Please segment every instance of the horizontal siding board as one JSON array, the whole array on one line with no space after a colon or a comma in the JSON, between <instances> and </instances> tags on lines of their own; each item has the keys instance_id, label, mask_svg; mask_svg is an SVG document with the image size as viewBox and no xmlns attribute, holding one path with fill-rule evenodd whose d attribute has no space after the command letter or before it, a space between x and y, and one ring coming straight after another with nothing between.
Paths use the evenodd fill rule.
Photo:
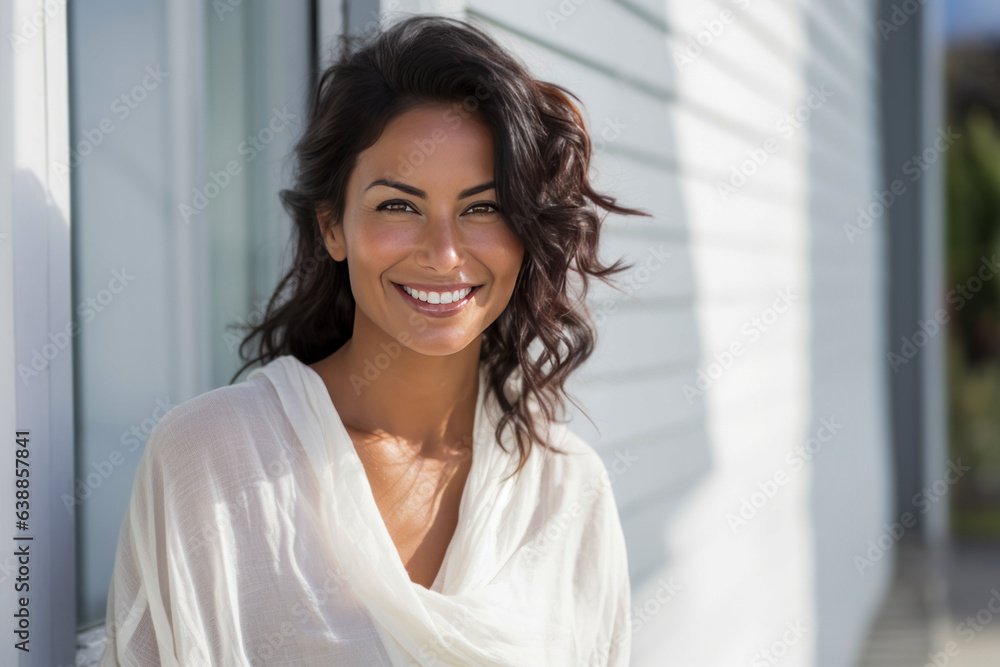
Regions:
<instances>
[{"instance_id":1,"label":"horizontal siding board","mask_svg":"<svg viewBox=\"0 0 1000 667\"><path fill-rule=\"evenodd\" d=\"M600 452L608 470L620 512L628 513L631 508L660 493L662 489L675 487L702 474L712 466L705 434L697 432L680 432L675 434L662 434L654 440L647 440L634 444L626 442L617 447L606 449Z\"/></svg>"},{"instance_id":2,"label":"horizontal siding board","mask_svg":"<svg viewBox=\"0 0 1000 667\"><path fill-rule=\"evenodd\" d=\"M849 29L852 34L857 35L859 39L870 40L877 35L876 26L876 16L873 3L868 0L844 0L842 3L843 11L850 21Z\"/></svg>"},{"instance_id":3,"label":"horizontal siding board","mask_svg":"<svg viewBox=\"0 0 1000 667\"><path fill-rule=\"evenodd\" d=\"M468 4L467 12L470 16L486 20L505 30L578 60L591 63L595 69L601 69L668 96L673 94L673 64L666 56L661 32L615 2L583 2L562 22L556 23L554 30L545 15L549 8L529 0L507 0L501 4L476 0ZM627 40L606 39L608 34L629 35Z\"/></svg>"},{"instance_id":4,"label":"horizontal siding board","mask_svg":"<svg viewBox=\"0 0 1000 667\"><path fill-rule=\"evenodd\" d=\"M682 177L686 193L684 210L686 218L694 212L703 217L702 226L699 230L699 237L733 238L732 246L750 242L752 248L758 245L769 245L776 239L786 238L803 239L803 230L795 225L794 202L766 197L754 198L747 195L754 192L753 181L724 202L719 195L715 183L698 179ZM761 243L753 243L752 239L759 236Z\"/></svg>"},{"instance_id":5,"label":"horizontal siding board","mask_svg":"<svg viewBox=\"0 0 1000 667\"><path fill-rule=\"evenodd\" d=\"M682 104L696 103L699 108L711 109L715 114L724 117L728 116L751 128L750 133L758 133L764 129L771 130L776 122L789 110L800 104L800 87L796 85L797 73L789 63L776 60L768 65L776 69L775 76L766 78L768 85L762 85L757 82L765 78L758 67L746 74L735 62L755 62L752 54L746 54L746 60L733 59L730 53L719 50L708 51L702 56L678 66L682 75L697 86L687 86ZM681 51L687 44L671 37L671 51ZM760 53L768 53L765 49L759 48Z\"/></svg>"},{"instance_id":6,"label":"horizontal siding board","mask_svg":"<svg viewBox=\"0 0 1000 667\"><path fill-rule=\"evenodd\" d=\"M833 56L843 69L869 81L876 77L876 63L864 58L864 51L858 48L859 36L863 39L870 36L863 33L859 34L849 15L842 10L843 3L818 2L814 0L798 0L799 6L810 23L813 35L824 35L823 50Z\"/></svg>"},{"instance_id":7,"label":"horizontal siding board","mask_svg":"<svg viewBox=\"0 0 1000 667\"><path fill-rule=\"evenodd\" d=\"M773 53L773 58L787 64L798 63L800 69L806 65L821 69L814 77L844 91L852 91L860 85L846 74L836 53L819 49L812 42L812 34L806 35L793 17L795 11L776 3L758 3L751 6L750 10L737 14L736 21L726 29L725 39L712 44L712 51L722 51L736 58L750 50L766 48ZM859 103L866 103L865 97L859 93L856 98ZM692 3L691 7L698 7L698 3ZM793 36L802 37L796 40Z\"/></svg>"},{"instance_id":8,"label":"horizontal siding board","mask_svg":"<svg viewBox=\"0 0 1000 667\"><path fill-rule=\"evenodd\" d=\"M676 47L690 45L701 47L697 60L703 59L710 62L716 54L723 53L735 60L740 60L741 54L746 54L745 62L752 62L758 71L768 73L774 71L777 75L770 85L783 86L788 84L779 74L791 74L799 61L794 43L788 40L796 29L794 25L781 26L782 12L763 3L758 6L753 5L747 10L741 10L735 5L720 6L709 2L676 2L670 2L672 11L671 17L672 35ZM764 19L771 22L765 25L774 26L773 31L763 28L755 35L749 29L759 25L755 19L762 11L766 12ZM723 11L729 11L731 15L729 24L723 21ZM699 35L703 41L698 42Z\"/></svg>"},{"instance_id":9,"label":"horizontal siding board","mask_svg":"<svg viewBox=\"0 0 1000 667\"><path fill-rule=\"evenodd\" d=\"M592 358L580 373L587 380L598 377L616 377L625 374L634 375L646 367L687 367L696 360L695 352L698 347L698 336L697 325L690 313L679 309L661 312L646 309L611 314L604 318L604 324L598 328L599 344ZM621 350L629 350L627 361L622 359Z\"/></svg>"},{"instance_id":10,"label":"horizontal siding board","mask_svg":"<svg viewBox=\"0 0 1000 667\"><path fill-rule=\"evenodd\" d=\"M589 384L579 381L574 385L575 394L586 407L595 424L614 424L616 428L602 435L588 420L581 418L573 421L574 429L579 429L580 436L595 446L606 446L606 442L614 446L658 429L668 431L678 429L703 412L704 406L690 405L679 390L682 382L686 381L686 373L674 373L651 379L638 378L634 381L609 383Z\"/></svg>"},{"instance_id":11,"label":"horizontal siding board","mask_svg":"<svg viewBox=\"0 0 1000 667\"><path fill-rule=\"evenodd\" d=\"M719 246L741 248L762 254L774 255L799 246L804 238L802 229L795 225L795 214L790 202L769 198L745 198L736 204L734 197L725 203L719 198L714 184L699 179L681 178L689 195L696 200L697 208L706 216L706 224L694 243L712 243ZM658 241L690 238L684 224L691 212L691 199L673 198L676 182L651 172L643 182L649 182L650 190L623 198L624 202L654 214L654 218L609 214L605 219L605 228L608 238L620 234ZM637 174L642 171L642 166L634 166L633 171Z\"/></svg>"},{"instance_id":12,"label":"horizontal siding board","mask_svg":"<svg viewBox=\"0 0 1000 667\"><path fill-rule=\"evenodd\" d=\"M610 0L624 9L633 13L641 20L658 29L664 32L670 30L666 12L666 4L661 0Z\"/></svg>"},{"instance_id":13,"label":"horizontal siding board","mask_svg":"<svg viewBox=\"0 0 1000 667\"><path fill-rule=\"evenodd\" d=\"M588 293L588 301L592 302L594 308L603 308L602 312L609 314L609 322L621 301L629 300L642 301L649 299L681 299L692 295L695 287L691 275L692 268L689 248L683 244L654 242L646 245L629 238L626 243L620 243L618 237L606 237L602 243L601 256L609 263L613 260L622 259L635 265L632 269L611 277L616 288L596 280ZM661 261L661 253L672 253L665 259ZM609 300L614 301L614 306L605 305Z\"/></svg>"}]
</instances>

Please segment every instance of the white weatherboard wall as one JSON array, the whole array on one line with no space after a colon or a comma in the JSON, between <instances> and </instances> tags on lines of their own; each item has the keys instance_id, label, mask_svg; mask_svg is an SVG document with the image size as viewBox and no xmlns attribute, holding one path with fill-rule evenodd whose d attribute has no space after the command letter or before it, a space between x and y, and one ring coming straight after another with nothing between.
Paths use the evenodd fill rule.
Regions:
<instances>
[{"instance_id":1,"label":"white weatherboard wall","mask_svg":"<svg viewBox=\"0 0 1000 667\"><path fill-rule=\"evenodd\" d=\"M855 562L891 518L883 329L883 231L877 224L851 240L844 230L878 189L877 35L870 0L615 0L469 0L463 12L520 55L538 75L565 85L582 97L595 140L597 185L626 203L654 213L654 219L608 217L604 254L608 260L624 254L638 266L625 279L629 298L600 285L591 301L600 326L600 348L572 388L594 423L580 414L571 427L601 451L611 472L628 543L633 588L634 665L852 665L892 572L891 553L859 572ZM383 10L457 12L455 3L383 2ZM735 166L752 175L730 181Z\"/></svg>"}]
</instances>

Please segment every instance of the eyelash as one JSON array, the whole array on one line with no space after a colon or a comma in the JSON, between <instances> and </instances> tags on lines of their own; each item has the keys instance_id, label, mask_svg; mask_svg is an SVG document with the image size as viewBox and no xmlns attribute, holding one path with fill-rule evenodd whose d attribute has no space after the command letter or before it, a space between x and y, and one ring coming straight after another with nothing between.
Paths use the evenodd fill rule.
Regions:
<instances>
[{"instance_id":1,"label":"eyelash","mask_svg":"<svg viewBox=\"0 0 1000 667\"><path fill-rule=\"evenodd\" d=\"M403 205L413 208L410 203L402 200L390 200L379 205L376 209L378 211L382 211L384 210L390 213L404 213L407 211L399 210L390 210L388 206ZM492 208L492 211L487 211L487 213L499 213L499 206L491 202L478 202L471 205L469 208L472 209L483 206L487 206Z\"/></svg>"}]
</instances>

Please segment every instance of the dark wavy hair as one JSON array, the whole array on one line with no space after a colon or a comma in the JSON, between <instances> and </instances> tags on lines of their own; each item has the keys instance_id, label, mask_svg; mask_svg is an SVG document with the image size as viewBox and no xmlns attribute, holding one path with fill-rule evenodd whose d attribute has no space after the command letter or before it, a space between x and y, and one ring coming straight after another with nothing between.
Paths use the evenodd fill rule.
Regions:
<instances>
[{"instance_id":1,"label":"dark wavy hair","mask_svg":"<svg viewBox=\"0 0 1000 667\"><path fill-rule=\"evenodd\" d=\"M503 413L495 431L498 444L503 429L512 423L521 459L514 473L521 471L533 442L557 452L536 423L535 409L550 423L565 409L565 381L594 352L597 330L585 301L591 275L611 284L608 276L634 267L619 260L607 267L598 259L598 241L603 218L595 210L649 216L646 212L617 205L615 199L595 192L588 181L592 144L582 115L572 100L581 100L563 86L533 78L525 66L479 28L454 18L413 14L363 37L342 38L339 60L321 73L312 94L308 122L295 147L294 187L280 191L281 202L294 220L296 252L292 266L280 281L259 325L240 325L247 334L238 349L245 362L232 381L248 367L289 353L307 365L331 355L352 336L355 307L346 262L334 262L323 245L316 209L330 211L335 221L343 219L346 185L359 153L376 142L390 120L414 106L430 103L457 104L480 115L491 130L495 149L494 180L501 214L524 245L525 253L509 305L483 333L480 359ZM514 373L520 374L521 393L509 399L503 388ZM244 347L260 336L255 356L244 355ZM577 295L571 291L570 271L580 277ZM529 346L537 340L540 350L536 357L529 356Z\"/></svg>"}]
</instances>

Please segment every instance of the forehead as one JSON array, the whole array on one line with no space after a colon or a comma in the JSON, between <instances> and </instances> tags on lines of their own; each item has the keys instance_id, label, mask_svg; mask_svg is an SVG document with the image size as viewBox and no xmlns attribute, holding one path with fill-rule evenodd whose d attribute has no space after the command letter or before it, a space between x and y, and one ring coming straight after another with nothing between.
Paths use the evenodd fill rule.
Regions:
<instances>
[{"instance_id":1,"label":"forehead","mask_svg":"<svg viewBox=\"0 0 1000 667\"><path fill-rule=\"evenodd\" d=\"M493 141L490 128L478 113L471 113L451 105L423 105L409 109L390 120L377 141L359 154L356 171L360 177L384 177L388 175L401 180L418 179L422 173L434 173L439 176L442 172L464 173L466 178L489 176L493 168Z\"/></svg>"}]
</instances>

